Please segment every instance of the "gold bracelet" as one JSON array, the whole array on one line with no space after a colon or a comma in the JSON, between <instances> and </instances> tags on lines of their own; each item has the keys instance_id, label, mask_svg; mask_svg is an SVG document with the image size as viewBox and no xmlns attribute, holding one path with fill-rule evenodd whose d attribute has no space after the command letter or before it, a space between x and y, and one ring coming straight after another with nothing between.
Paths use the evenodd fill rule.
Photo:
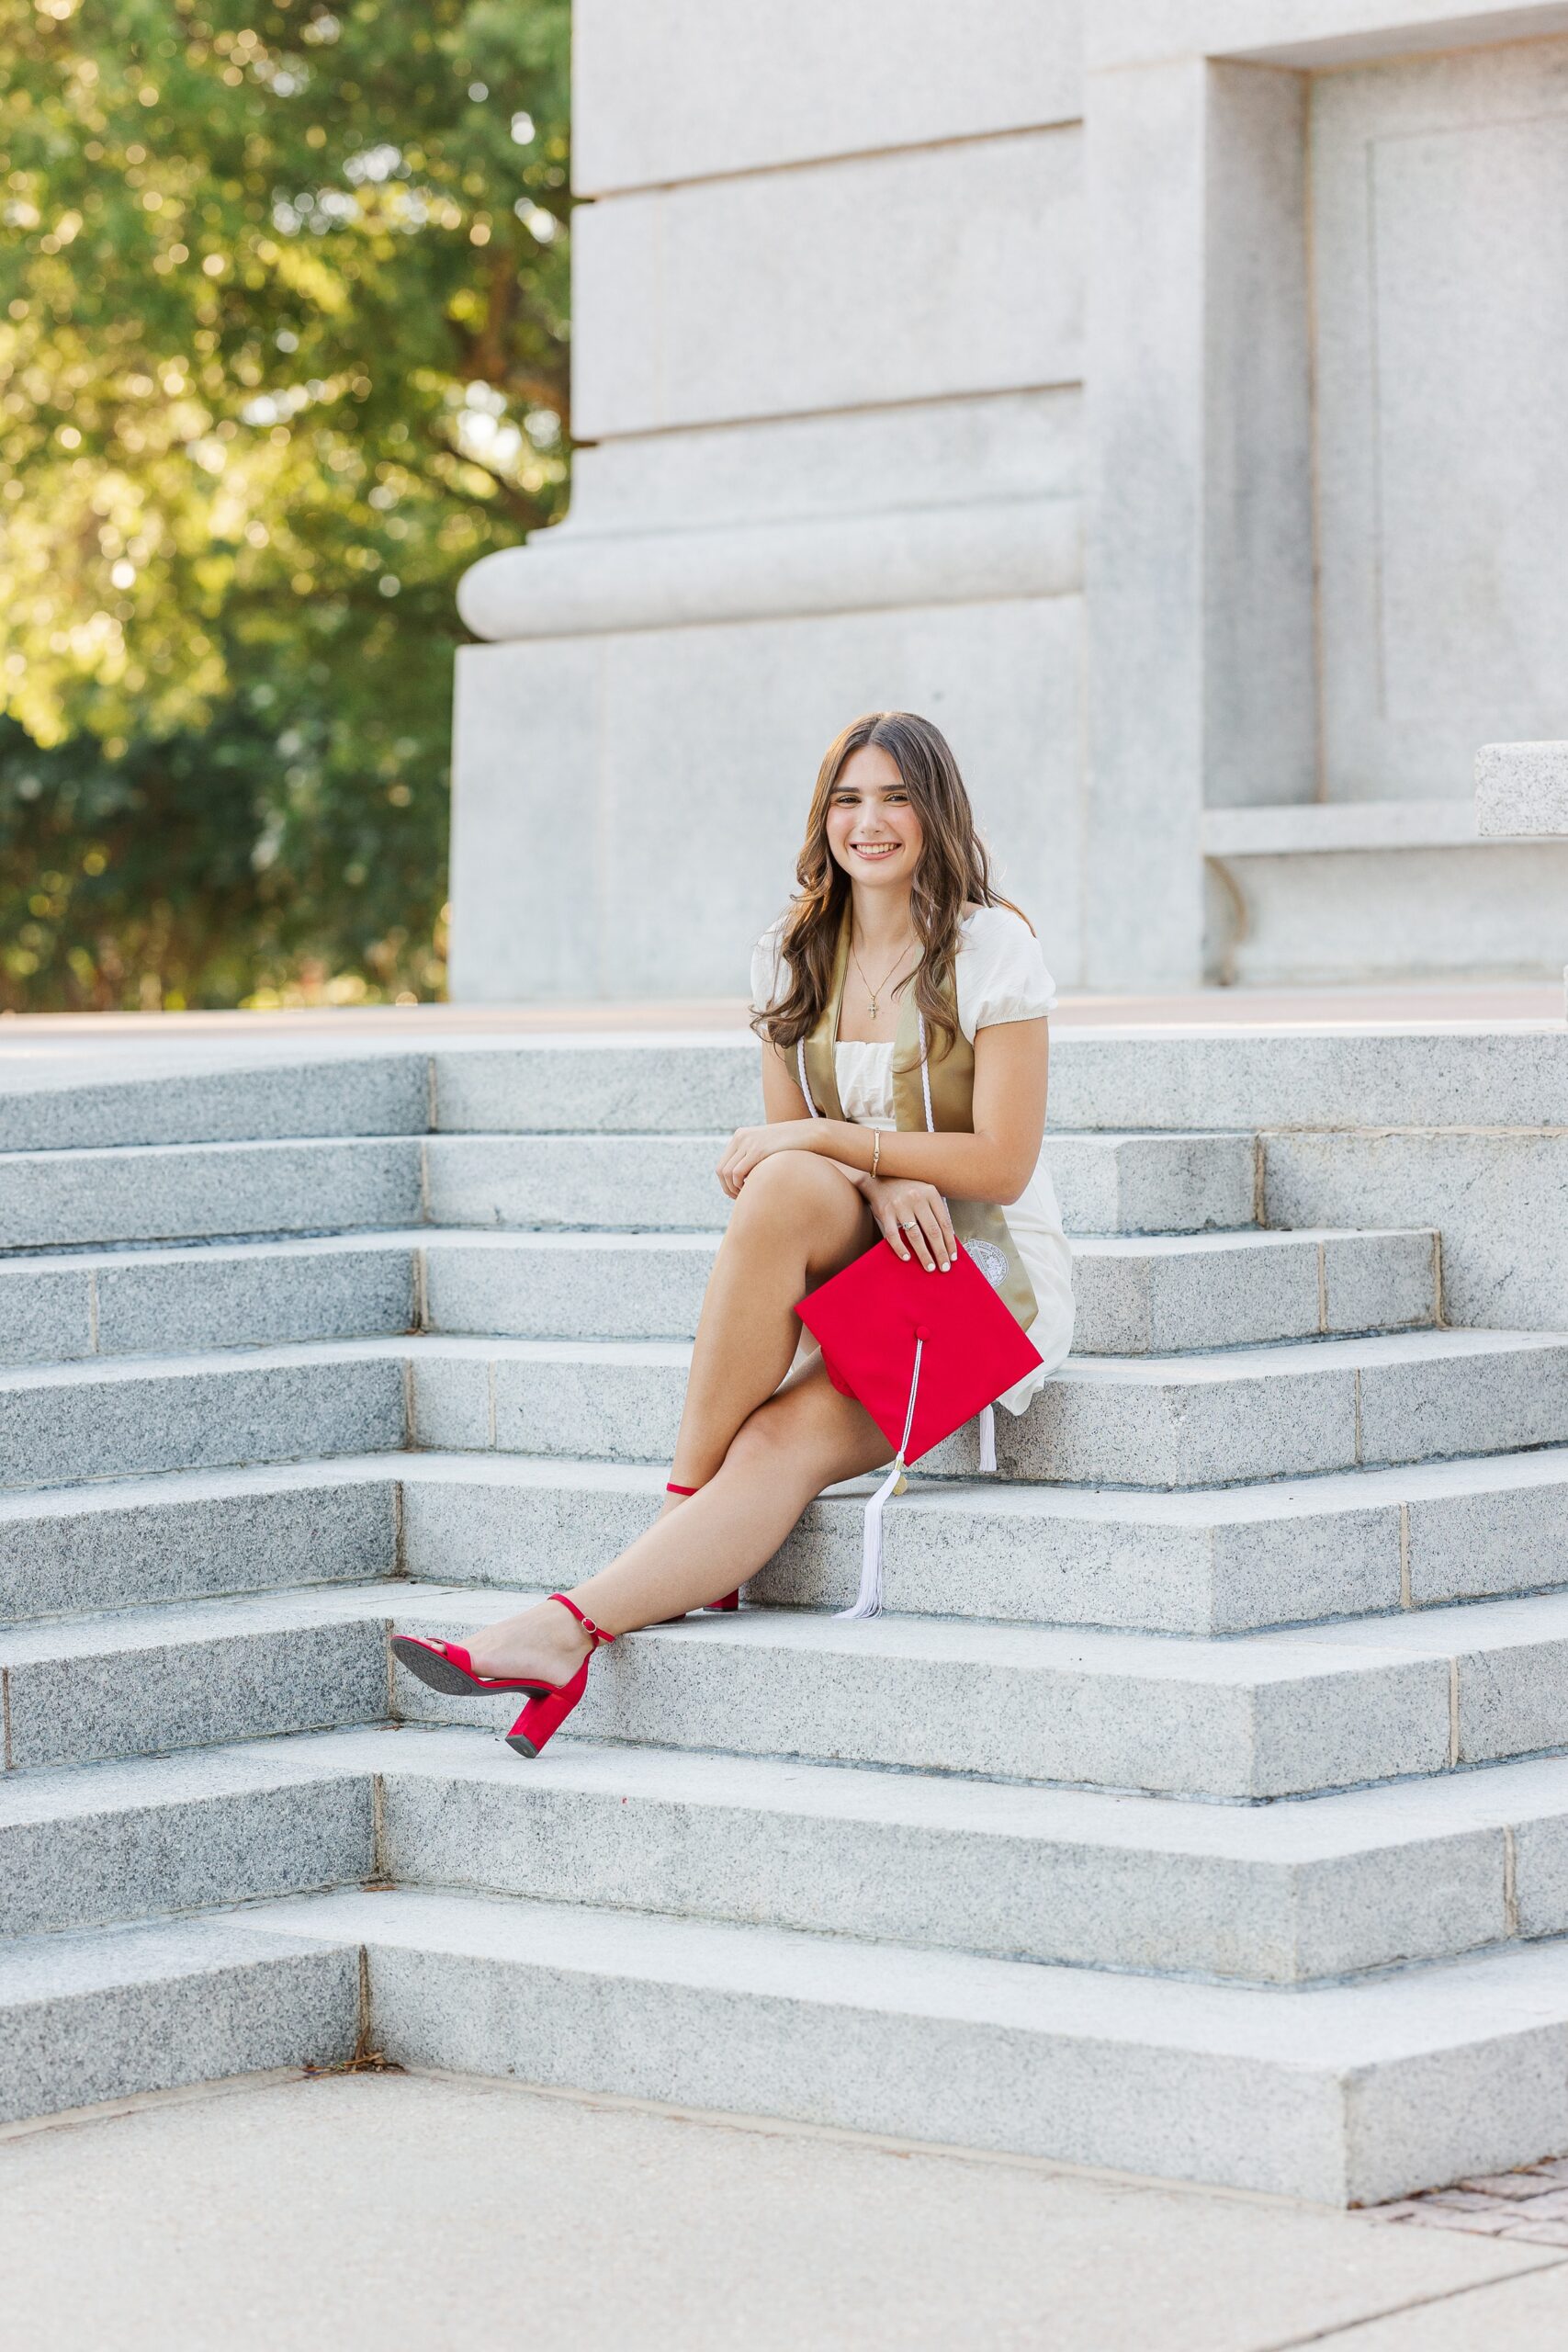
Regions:
<instances>
[{"instance_id":1,"label":"gold bracelet","mask_svg":"<svg viewBox=\"0 0 1568 2352\"><path fill-rule=\"evenodd\" d=\"M879 1160L881 1130L874 1128L874 1149L873 1159L869 1173L873 1180L876 1178Z\"/></svg>"}]
</instances>

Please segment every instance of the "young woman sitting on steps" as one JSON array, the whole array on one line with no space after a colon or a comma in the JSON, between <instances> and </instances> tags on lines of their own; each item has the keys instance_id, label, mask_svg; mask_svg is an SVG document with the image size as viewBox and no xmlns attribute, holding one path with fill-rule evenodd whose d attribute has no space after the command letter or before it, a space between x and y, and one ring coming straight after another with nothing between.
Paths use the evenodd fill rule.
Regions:
<instances>
[{"instance_id":1,"label":"young woman sitting on steps","mask_svg":"<svg viewBox=\"0 0 1568 2352\"><path fill-rule=\"evenodd\" d=\"M961 774L940 730L916 715L893 711L858 718L831 746L819 771L796 871L800 891L753 957L754 1026L761 1036L764 1124L738 1130L718 1160L717 1180L735 1205L705 1295L667 1496L650 1528L594 1577L483 1630L470 1647L397 1636L395 1654L423 1679L446 1691L515 1690L529 1696L510 1743L534 1756L581 1697L593 1649L621 1634L705 1607L734 1606L734 1589L765 1565L817 1494L887 1463L890 1448L861 1405L836 1390L794 1312L795 1302L884 1237L940 1281L954 1249L954 1219L1027 1330L1043 1365L999 1401L1016 1415L1068 1351L1073 1320L1070 1257L1043 1152L1053 985L1028 921L995 891Z\"/></svg>"}]
</instances>

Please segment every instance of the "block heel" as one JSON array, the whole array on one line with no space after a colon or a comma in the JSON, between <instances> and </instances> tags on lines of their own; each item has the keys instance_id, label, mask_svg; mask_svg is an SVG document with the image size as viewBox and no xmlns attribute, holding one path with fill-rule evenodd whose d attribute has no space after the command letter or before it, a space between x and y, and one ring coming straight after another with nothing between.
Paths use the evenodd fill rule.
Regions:
<instances>
[{"instance_id":1,"label":"block heel","mask_svg":"<svg viewBox=\"0 0 1568 2352\"><path fill-rule=\"evenodd\" d=\"M612 1643L615 1637L597 1626L567 1595L558 1593L548 1596L569 1611L592 1638L592 1646L572 1677L561 1686L539 1686L506 1736L506 1741L515 1753L531 1760L536 1758L551 1736L574 1710L585 1691L589 1667L597 1646Z\"/></svg>"}]
</instances>

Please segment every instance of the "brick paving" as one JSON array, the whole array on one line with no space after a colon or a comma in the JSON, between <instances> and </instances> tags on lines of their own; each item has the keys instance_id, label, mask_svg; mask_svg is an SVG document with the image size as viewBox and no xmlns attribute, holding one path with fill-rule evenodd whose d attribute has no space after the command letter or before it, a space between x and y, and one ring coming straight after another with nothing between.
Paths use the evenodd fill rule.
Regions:
<instances>
[{"instance_id":1,"label":"brick paving","mask_svg":"<svg viewBox=\"0 0 1568 2352\"><path fill-rule=\"evenodd\" d=\"M1479 2177L1369 2210L1371 2218L1400 2225L1455 2230L1516 2241L1568 2247L1568 2155L1504 2174Z\"/></svg>"}]
</instances>

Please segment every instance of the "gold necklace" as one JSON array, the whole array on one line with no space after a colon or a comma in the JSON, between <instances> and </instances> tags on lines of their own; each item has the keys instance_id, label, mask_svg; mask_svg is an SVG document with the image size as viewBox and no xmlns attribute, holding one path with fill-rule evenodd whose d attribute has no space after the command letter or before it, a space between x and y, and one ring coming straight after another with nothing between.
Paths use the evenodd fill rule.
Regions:
<instances>
[{"instance_id":1,"label":"gold necklace","mask_svg":"<svg viewBox=\"0 0 1568 2352\"><path fill-rule=\"evenodd\" d=\"M874 1021L878 1016L878 1004L880 995L910 952L910 948L919 944L913 940L908 943L894 964L874 989L871 985L853 946L852 934L851 956L868 994L871 1018Z\"/></svg>"}]
</instances>

